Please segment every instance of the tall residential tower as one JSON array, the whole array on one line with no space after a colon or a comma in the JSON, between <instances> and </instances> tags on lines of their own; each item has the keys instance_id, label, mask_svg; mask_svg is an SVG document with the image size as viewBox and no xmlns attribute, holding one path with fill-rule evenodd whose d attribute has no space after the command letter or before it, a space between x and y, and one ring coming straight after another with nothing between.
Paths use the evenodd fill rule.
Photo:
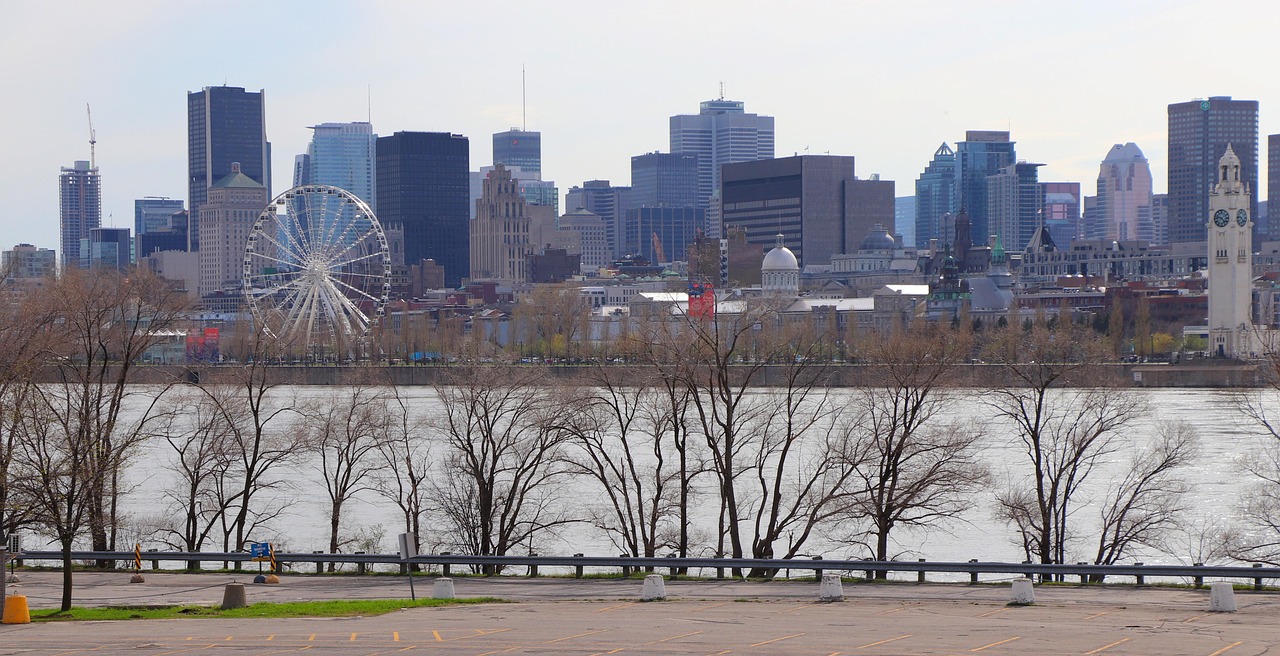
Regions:
<instances>
[{"instance_id":1,"label":"tall residential tower","mask_svg":"<svg viewBox=\"0 0 1280 656\"><path fill-rule=\"evenodd\" d=\"M62 167L59 179L60 219L60 244L63 267L79 267L82 259L81 241L89 238L91 230L101 226L101 189L98 169L88 161L76 161L72 167Z\"/></svg>"}]
</instances>

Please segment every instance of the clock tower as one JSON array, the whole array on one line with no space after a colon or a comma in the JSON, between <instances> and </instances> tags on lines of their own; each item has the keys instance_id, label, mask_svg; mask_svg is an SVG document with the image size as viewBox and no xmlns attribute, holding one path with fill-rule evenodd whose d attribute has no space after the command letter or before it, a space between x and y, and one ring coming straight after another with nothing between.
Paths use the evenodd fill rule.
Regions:
<instances>
[{"instance_id":1,"label":"clock tower","mask_svg":"<svg viewBox=\"0 0 1280 656\"><path fill-rule=\"evenodd\" d=\"M1209 195L1209 214L1207 228L1208 263L1209 347L1215 354L1228 357L1248 356L1252 350L1251 304L1252 300L1252 218L1249 214L1250 190L1240 177L1241 163L1229 144L1216 172L1216 181Z\"/></svg>"}]
</instances>

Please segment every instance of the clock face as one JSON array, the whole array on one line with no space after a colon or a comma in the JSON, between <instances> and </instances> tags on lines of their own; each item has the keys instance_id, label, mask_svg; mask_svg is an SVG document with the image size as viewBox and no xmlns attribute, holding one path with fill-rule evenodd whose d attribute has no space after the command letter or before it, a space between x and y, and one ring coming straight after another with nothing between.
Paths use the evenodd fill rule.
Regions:
<instances>
[{"instance_id":1,"label":"clock face","mask_svg":"<svg viewBox=\"0 0 1280 656\"><path fill-rule=\"evenodd\" d=\"M1246 225L1248 221L1248 215L1246 210L1242 209L1239 209L1236 215L1237 224L1242 227Z\"/></svg>"},{"instance_id":2,"label":"clock face","mask_svg":"<svg viewBox=\"0 0 1280 656\"><path fill-rule=\"evenodd\" d=\"M1226 210L1220 209L1215 212L1214 217L1214 223L1219 227L1226 227L1230 221L1230 213Z\"/></svg>"}]
</instances>

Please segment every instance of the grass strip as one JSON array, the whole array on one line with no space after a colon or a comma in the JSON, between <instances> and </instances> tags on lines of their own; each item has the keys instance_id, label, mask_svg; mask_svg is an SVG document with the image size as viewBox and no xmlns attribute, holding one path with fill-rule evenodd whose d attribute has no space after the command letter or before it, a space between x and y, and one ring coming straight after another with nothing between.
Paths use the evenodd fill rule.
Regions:
<instances>
[{"instance_id":1,"label":"grass strip","mask_svg":"<svg viewBox=\"0 0 1280 656\"><path fill-rule=\"evenodd\" d=\"M376 616L409 608L432 607L449 605L490 603L501 602L498 598L482 597L480 598L400 600L336 600L275 603L266 602L252 604L244 608L223 610L216 606L185 605L161 606L76 607L65 613L54 610L31 611L31 621L38 622L205 618L278 618Z\"/></svg>"}]
</instances>

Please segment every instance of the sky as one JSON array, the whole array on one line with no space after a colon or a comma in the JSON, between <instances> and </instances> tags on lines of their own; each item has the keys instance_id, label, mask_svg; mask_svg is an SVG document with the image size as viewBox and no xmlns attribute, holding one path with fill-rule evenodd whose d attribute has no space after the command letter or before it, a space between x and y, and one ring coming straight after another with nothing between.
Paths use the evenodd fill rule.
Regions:
<instances>
[{"instance_id":1,"label":"sky","mask_svg":"<svg viewBox=\"0 0 1280 656\"><path fill-rule=\"evenodd\" d=\"M1079 181L1086 196L1094 193L1099 164L1114 143L1136 142L1150 160L1157 193L1165 191L1167 104L1218 95L1260 101L1261 180L1265 180L1265 135L1280 131L1280 89L1273 72L1280 50L1273 28L1280 9L1267 2L1092 1L1028 2L1024 0L771 2L756 0L474 2L468 1L282 1L6 0L0 30L0 88L9 89L0 105L0 188L9 200L0 216L0 249L20 242L58 248L58 169L89 158L86 104L91 105L103 188L103 226L132 227L134 199L152 195L186 199L186 93L222 84L266 91L267 134L273 148L274 193L282 193L291 179L293 156L306 150L312 124L372 119L375 132L443 131L470 137L472 170L491 163L491 134L522 125L542 132L543 175L564 190L593 178L628 184L631 156L668 148L668 116L697 113L699 102L720 96L745 102L747 111L776 117L776 156L806 153L856 156L856 174L897 181L897 196L913 195L914 182L940 144L962 140L966 129L1010 130L1020 159L1042 163L1041 181ZM521 68L525 71L527 104L522 118Z\"/></svg>"}]
</instances>

